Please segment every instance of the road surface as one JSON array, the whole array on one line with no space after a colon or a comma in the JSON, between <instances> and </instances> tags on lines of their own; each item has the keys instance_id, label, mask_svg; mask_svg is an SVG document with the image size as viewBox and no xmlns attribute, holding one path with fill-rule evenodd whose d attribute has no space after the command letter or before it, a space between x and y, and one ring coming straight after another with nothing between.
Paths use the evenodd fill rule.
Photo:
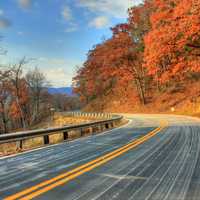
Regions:
<instances>
[{"instance_id":1,"label":"road surface","mask_svg":"<svg viewBox=\"0 0 200 200\"><path fill-rule=\"evenodd\" d=\"M107 200L115 199L124 200L128 199L141 200L195 200L200 199L200 122L194 118L168 115L129 115L130 122L126 125L122 127L103 134L96 135L70 142L44 148L14 156L7 158L0 159L0 199L12 200L17 199L27 200L27 199L50 200L54 199L59 200Z\"/></svg>"}]
</instances>

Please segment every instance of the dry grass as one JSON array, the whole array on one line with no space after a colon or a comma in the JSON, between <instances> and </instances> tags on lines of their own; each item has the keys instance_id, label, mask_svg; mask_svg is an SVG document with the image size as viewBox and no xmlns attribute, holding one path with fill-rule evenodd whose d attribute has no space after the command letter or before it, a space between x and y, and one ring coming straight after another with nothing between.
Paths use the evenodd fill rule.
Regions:
<instances>
[{"instance_id":1,"label":"dry grass","mask_svg":"<svg viewBox=\"0 0 200 200\"><path fill-rule=\"evenodd\" d=\"M33 126L33 127L30 128L32 129L45 128L54 127L60 127L70 125L85 123L90 122L95 120L97 120L93 118L79 117L72 117L64 116L58 113L54 115L53 119L50 117L46 119L40 123L37 123L39 124Z\"/></svg>"},{"instance_id":2,"label":"dry grass","mask_svg":"<svg viewBox=\"0 0 200 200\"><path fill-rule=\"evenodd\" d=\"M120 113L152 113L157 114L161 113L166 114L178 114L194 116L200 116L200 81L193 83L185 83L184 87L173 87L159 93L155 91L151 91L151 99L148 99L148 103L145 106L140 104L137 97L133 95L135 92L130 90L127 94L113 96L113 94L107 96L102 99L97 99L89 104L85 109L85 111L94 111Z\"/></svg>"}]
</instances>

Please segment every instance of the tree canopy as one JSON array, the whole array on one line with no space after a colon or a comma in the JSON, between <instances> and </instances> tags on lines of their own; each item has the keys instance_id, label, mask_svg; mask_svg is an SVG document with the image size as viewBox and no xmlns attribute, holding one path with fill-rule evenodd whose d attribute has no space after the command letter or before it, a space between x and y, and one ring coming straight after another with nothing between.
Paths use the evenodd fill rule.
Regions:
<instances>
[{"instance_id":1,"label":"tree canopy","mask_svg":"<svg viewBox=\"0 0 200 200\"><path fill-rule=\"evenodd\" d=\"M200 70L200 1L196 0L145 0L144 3L129 9L127 23L119 24L112 28L112 37L103 41L95 46L88 54L87 59L82 67L78 70L74 80L75 91L80 95L81 99L88 104L94 100L107 95L116 95L116 91L121 91L125 88L131 85L132 91L136 96L136 100L145 105L148 99L156 88L166 87L166 83L171 82L177 82L187 78L188 73L198 73Z\"/></svg>"}]
</instances>

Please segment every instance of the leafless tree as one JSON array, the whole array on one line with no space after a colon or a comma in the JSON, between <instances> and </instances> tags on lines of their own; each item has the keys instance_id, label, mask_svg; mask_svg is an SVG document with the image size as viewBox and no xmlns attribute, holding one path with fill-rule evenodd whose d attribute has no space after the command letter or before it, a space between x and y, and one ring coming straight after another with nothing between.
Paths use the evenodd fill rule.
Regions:
<instances>
[{"instance_id":1,"label":"leafless tree","mask_svg":"<svg viewBox=\"0 0 200 200\"><path fill-rule=\"evenodd\" d=\"M40 110L40 103L41 103L44 89L49 85L48 81L46 79L45 75L36 67L32 70L28 71L25 78L28 86L29 86L30 90L30 94L33 106L33 110L31 122L33 122L38 119Z\"/></svg>"}]
</instances>

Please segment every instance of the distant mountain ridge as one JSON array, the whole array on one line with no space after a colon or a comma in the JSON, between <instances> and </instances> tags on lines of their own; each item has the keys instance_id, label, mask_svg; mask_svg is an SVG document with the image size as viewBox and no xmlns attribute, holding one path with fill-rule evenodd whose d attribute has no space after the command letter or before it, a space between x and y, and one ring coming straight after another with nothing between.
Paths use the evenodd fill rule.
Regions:
<instances>
[{"instance_id":1,"label":"distant mountain ridge","mask_svg":"<svg viewBox=\"0 0 200 200\"><path fill-rule=\"evenodd\" d=\"M70 96L74 96L75 94L74 95L72 87L49 87L48 90L49 93L52 94L66 94Z\"/></svg>"}]
</instances>

